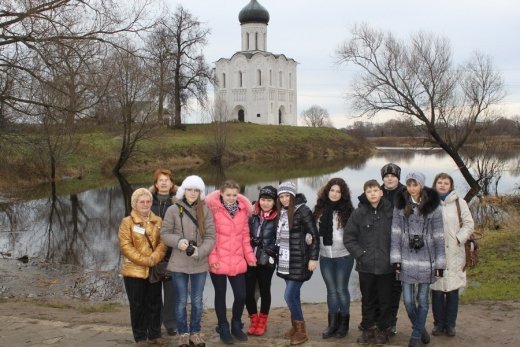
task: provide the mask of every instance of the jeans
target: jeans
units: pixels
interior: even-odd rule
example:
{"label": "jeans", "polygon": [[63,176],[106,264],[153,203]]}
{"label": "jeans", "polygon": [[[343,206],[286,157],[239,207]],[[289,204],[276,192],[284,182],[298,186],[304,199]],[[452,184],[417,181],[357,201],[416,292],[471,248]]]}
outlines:
{"label": "jeans", "polygon": [[300,290],[304,282],[303,281],[285,280],[286,284],[286,290],[285,288],[284,298],[287,304],[291,314],[291,320],[303,321],[303,314],[301,304]]}
{"label": "jeans", "polygon": [[429,293],[430,283],[425,283],[411,284],[402,282],[403,294],[403,300],[409,318],[412,324],[412,333],[411,337],[415,339],[420,339],[425,327],[429,306]]}
{"label": "jeans", "polygon": [[257,302],[255,296],[257,283],[260,291],[261,305],[260,312],[263,314],[268,315],[271,307],[271,282],[275,267],[264,265],[258,265],[254,267],[249,266],[246,275],[246,307],[249,315],[253,315],[257,313]]}
{"label": "jeans", "polygon": [[211,278],[214,288],[215,301],[214,302],[218,323],[219,325],[227,322],[226,307],[226,298],[227,280],[229,279],[232,289],[234,297],[234,300],[232,308],[232,320],[236,320],[240,321],[244,309],[246,296],[245,281],[245,274],[239,274],[235,276],[226,276],[228,275],[210,273]]}
{"label": "jeans", "polygon": [[349,280],[354,263],[354,258],[349,255],[347,256],[334,258],[320,257],[320,267],[321,273],[327,288],[327,297],[328,313],[335,313],[339,312],[343,317],[349,314],[350,304],[350,295],[348,287]]}
{"label": "jeans", "polygon": [[164,326],[167,330],[177,330],[176,315],[176,304],[175,287],[173,281],[174,280],[162,281],[163,289],[163,304],[161,308],[161,321]]}
{"label": "jeans", "polygon": [[432,299],[432,308],[434,320],[434,325],[442,329],[455,328],[458,311],[459,301],[459,290],[457,289],[452,291],[446,292],[433,290],[431,291]]}
{"label": "jeans", "polygon": [[[178,333],[181,335],[187,333],[201,333],[201,320],[203,308],[203,292],[207,273],[205,272],[193,274],[189,274],[174,272],[172,280],[176,291],[176,317]],[[190,294],[191,302],[191,306],[190,325],[188,330],[187,315],[188,282],[191,282]]]}
{"label": "jeans", "polygon": [[161,333],[160,328],[161,324],[160,319],[160,312],[162,299],[161,296],[161,282],[151,283],[146,279],[128,277],[124,277],[124,283],[129,303],[131,323],[133,335],[135,342],[151,340],[161,337]]}

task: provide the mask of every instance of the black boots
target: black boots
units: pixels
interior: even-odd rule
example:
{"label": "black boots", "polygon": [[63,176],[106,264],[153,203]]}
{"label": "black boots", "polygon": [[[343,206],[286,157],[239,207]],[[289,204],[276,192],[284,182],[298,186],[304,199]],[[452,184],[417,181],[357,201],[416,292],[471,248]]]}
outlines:
{"label": "black boots", "polygon": [[322,333],[322,338],[326,339],[335,336],[336,332],[338,328],[339,318],[339,313],[329,313],[328,316],[328,326]]}
{"label": "black boots", "polygon": [[336,332],[335,336],[341,338],[345,337],[347,334],[349,329],[349,325],[350,315],[348,314],[344,316],[343,317],[340,313],[339,317],[338,328]]}
{"label": "black boots", "polygon": [[247,341],[248,339],[247,335],[242,331],[243,325],[243,324],[240,320],[236,320],[232,319],[231,324],[231,333],[237,340],[242,341]]}
{"label": "black boots", "polygon": [[220,340],[225,344],[233,344],[235,339],[231,336],[229,323],[227,322],[223,322],[225,323],[219,323],[217,327],[216,326],[216,331],[220,336]]}

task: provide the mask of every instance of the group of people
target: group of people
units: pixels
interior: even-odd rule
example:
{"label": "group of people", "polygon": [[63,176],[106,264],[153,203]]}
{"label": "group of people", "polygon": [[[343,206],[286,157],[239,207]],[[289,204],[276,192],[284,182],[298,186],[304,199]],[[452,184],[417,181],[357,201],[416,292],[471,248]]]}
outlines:
{"label": "group of people", "polygon": [[[178,347],[205,346],[201,331],[204,286],[208,271],[215,291],[216,331],[224,344],[248,340],[248,336],[259,336],[265,334],[271,303],[271,283],[274,272],[286,282],[284,297],[290,312],[292,327],[283,335],[293,345],[303,344],[308,338],[301,302],[301,288],[319,265],[327,290],[328,323],[321,338],[344,337],[348,334],[350,322],[349,278],[355,262],[362,299],[362,320],[358,327],[362,332],[356,341],[361,344],[386,344],[396,332],[397,316],[401,295],[412,326],[409,347],[429,343],[431,337],[426,329],[430,291],[434,320],[433,335],[455,336],[459,289],[466,285],[464,244],[473,231],[473,222],[467,204],[456,195],[452,177],[444,173],[436,175],[431,188],[426,186],[424,173],[410,171],[403,186],[400,182],[401,168],[390,162],[381,169],[382,185],[375,179],[365,181],[357,209],[352,205],[350,188],[343,178],[331,178],[319,191],[314,209],[308,208],[306,198],[291,181],[282,183],[276,188],[270,185],[260,188],[257,201],[252,202],[240,192],[240,186],[232,180],[224,182],[219,189],[206,195],[205,182],[198,176],[187,176],[178,188],[170,170],[160,169],[154,173],[154,183],[151,189],[139,188],[133,192],[131,215],[123,219],[119,231],[120,246],[123,258],[122,273],[129,302],[133,336],[138,345],[167,343],[161,336],[161,323],[170,335],[179,334]],[[168,261],[168,269],[172,274],[172,280],[153,283],[149,281],[150,268],[164,259]],[[229,280],[234,298],[229,321],[226,309],[226,289]],[[242,318],[245,307],[249,318],[249,327],[245,330]],[[190,319],[187,314],[188,294],[191,302]]]}

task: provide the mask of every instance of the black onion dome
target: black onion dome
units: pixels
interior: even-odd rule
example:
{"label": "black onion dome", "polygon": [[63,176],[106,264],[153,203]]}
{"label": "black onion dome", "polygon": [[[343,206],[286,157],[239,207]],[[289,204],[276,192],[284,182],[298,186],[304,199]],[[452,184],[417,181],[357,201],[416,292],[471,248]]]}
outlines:
{"label": "black onion dome", "polygon": [[239,20],[241,24],[252,23],[261,23],[268,24],[270,17],[268,11],[261,5],[255,0],[251,0],[249,4],[242,9],[239,14]]}

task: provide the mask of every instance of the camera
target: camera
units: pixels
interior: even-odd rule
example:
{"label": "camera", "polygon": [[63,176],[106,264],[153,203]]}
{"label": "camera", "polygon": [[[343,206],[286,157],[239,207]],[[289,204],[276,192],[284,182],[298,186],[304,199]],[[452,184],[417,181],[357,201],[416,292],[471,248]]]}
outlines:
{"label": "camera", "polygon": [[419,250],[424,247],[424,240],[422,235],[411,235],[411,237],[409,237],[409,245],[410,249],[415,250]]}
{"label": "camera", "polygon": [[187,256],[192,256],[194,254],[195,250],[194,246],[196,247],[198,242],[191,240],[190,239],[189,244],[185,251]]}

